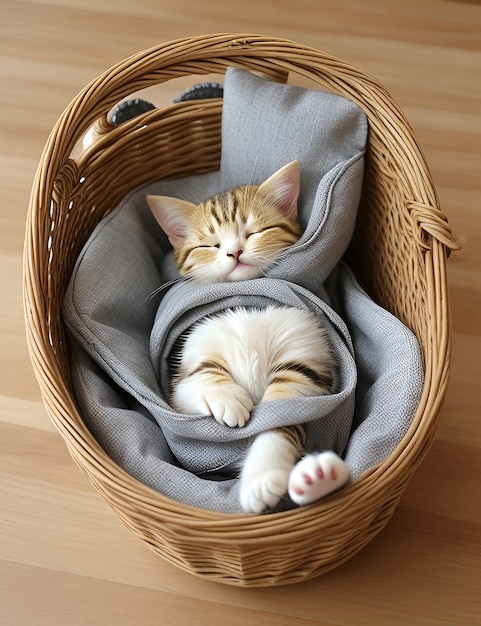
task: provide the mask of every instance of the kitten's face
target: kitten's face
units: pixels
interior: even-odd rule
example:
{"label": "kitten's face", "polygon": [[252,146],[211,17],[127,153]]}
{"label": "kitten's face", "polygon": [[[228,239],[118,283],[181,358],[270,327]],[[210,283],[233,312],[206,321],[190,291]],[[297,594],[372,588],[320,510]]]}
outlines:
{"label": "kitten's face", "polygon": [[279,257],[281,253],[299,238],[299,229],[296,224],[289,221],[275,207],[260,196],[256,187],[247,186],[219,194],[195,207],[192,211],[189,231],[180,247],[175,249],[175,259],[180,273],[198,283],[206,283],[245,280],[262,276],[265,270]]}
{"label": "kitten's face", "polygon": [[297,199],[299,191],[299,169],[296,161],[278,171],[260,186],[246,185],[219,194],[197,205],[191,204],[177,199],[160,196],[149,196],[148,201],[154,215],[168,236],[174,248],[174,257],[180,274],[199,284],[245,280],[262,276],[267,268],[273,264],[285,250],[298,240],[301,231],[296,221],[297,213]]}

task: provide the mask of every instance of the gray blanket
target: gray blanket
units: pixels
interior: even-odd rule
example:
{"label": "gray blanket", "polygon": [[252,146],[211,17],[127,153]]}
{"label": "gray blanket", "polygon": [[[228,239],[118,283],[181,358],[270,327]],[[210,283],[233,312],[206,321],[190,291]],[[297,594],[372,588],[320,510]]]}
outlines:
{"label": "gray blanket", "polygon": [[[76,397],[86,424],[111,457],[136,478],[169,497],[194,506],[228,512],[239,512],[237,479],[223,475],[223,469],[242,454],[257,432],[277,426],[305,422],[309,450],[333,449],[346,458],[354,478],[389,455],[405,433],[419,401],[423,379],[420,349],[414,336],[397,319],[375,305],[357,284],[348,268],[339,263],[352,235],[361,190],[367,125],[363,112],[349,100],[330,94],[271,83],[239,70],[229,70],[226,77],[222,127],[222,159],[220,172],[176,181],[163,181],[132,193],[96,228],[78,259],[64,302],[64,317],[72,335],[72,368]],[[205,315],[238,304],[260,306],[271,302],[309,308],[327,325],[339,363],[336,392],[330,396],[275,401],[254,408],[251,419],[244,428],[231,429],[210,417],[179,415],[168,406],[169,355],[177,338]],[[169,244],[152,217],[144,199],[148,193],[174,195],[196,201],[245,181],[260,182],[293,158],[301,162],[300,222],[305,230],[301,239],[266,277],[251,281],[196,287],[181,282],[150,297],[166,280],[176,276]]]}

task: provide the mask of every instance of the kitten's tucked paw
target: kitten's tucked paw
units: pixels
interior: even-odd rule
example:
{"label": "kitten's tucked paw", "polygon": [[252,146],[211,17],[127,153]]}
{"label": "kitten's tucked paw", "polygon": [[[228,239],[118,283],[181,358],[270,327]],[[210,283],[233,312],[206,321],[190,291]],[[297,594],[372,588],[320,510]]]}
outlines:
{"label": "kitten's tucked paw", "polygon": [[251,398],[244,389],[236,385],[229,385],[229,386],[210,393],[205,395],[205,400],[213,416],[219,423],[223,423],[231,427],[244,426],[250,417],[250,413],[254,405]]}
{"label": "kitten's tucked paw", "polygon": [[287,491],[289,476],[289,471],[278,469],[271,469],[263,472],[252,478],[244,478],[241,483],[240,494],[240,500],[243,510],[248,513],[261,513],[267,508],[272,508],[276,506]]}
{"label": "kitten's tucked paw", "polygon": [[298,505],[303,505],[308,504],[320,499],[343,486],[349,481],[350,475],[350,471],[346,463],[335,453],[331,451],[325,451],[321,453],[309,455],[300,460],[294,467],[290,473],[288,490],[290,498]]}

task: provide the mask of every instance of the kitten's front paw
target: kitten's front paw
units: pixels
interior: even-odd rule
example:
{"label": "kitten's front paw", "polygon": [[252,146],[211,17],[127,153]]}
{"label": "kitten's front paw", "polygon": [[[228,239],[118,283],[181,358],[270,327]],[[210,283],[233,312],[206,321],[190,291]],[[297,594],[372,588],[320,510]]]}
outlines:
{"label": "kitten's front paw", "polygon": [[289,471],[281,469],[271,469],[262,472],[255,476],[248,478],[244,477],[241,482],[240,493],[240,500],[243,510],[247,513],[261,513],[267,508],[272,508],[276,506],[284,495],[287,493],[289,476]]}
{"label": "kitten's front paw", "polygon": [[241,427],[245,425],[249,419],[251,411],[254,405],[251,398],[244,389],[237,385],[230,385],[226,388],[223,388],[205,395],[205,400],[214,418],[220,423],[233,427],[237,426]]}
{"label": "kitten's front paw", "polygon": [[350,478],[350,470],[346,463],[335,453],[331,451],[325,451],[318,454],[311,454],[301,459],[294,467],[291,472],[289,479],[289,496],[296,504],[301,505],[309,504],[335,491],[347,483]]}

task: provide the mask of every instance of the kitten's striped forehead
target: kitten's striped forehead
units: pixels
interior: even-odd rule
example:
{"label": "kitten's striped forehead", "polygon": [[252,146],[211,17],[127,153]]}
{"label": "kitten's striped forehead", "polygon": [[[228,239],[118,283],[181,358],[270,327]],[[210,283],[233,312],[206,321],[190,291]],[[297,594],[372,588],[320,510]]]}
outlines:
{"label": "kitten's striped forehead", "polygon": [[207,223],[209,232],[214,233],[219,227],[223,227],[227,224],[234,224],[240,220],[245,222],[248,218],[249,206],[248,200],[252,199],[255,189],[249,186],[243,186],[219,193],[203,203],[204,213]]}

